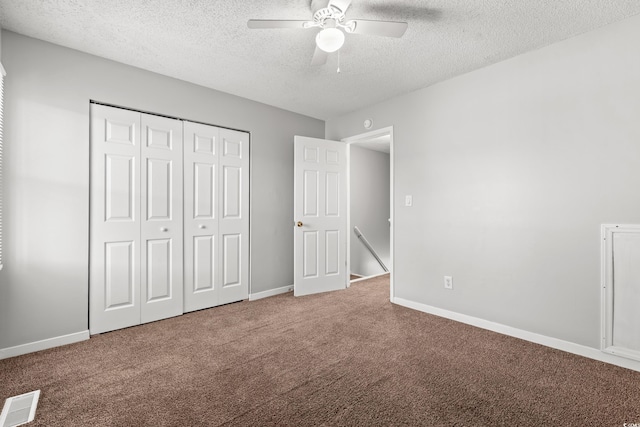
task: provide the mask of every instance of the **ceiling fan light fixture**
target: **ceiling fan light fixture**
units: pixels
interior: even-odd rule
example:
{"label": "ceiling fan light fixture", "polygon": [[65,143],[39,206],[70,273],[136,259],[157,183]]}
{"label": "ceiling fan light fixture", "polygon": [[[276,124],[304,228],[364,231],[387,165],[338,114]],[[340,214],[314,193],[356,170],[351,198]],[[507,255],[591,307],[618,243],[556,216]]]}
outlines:
{"label": "ceiling fan light fixture", "polygon": [[324,51],[330,53],[334,52],[341,48],[345,40],[345,36],[343,32],[336,28],[325,28],[318,33],[316,37],[316,43],[319,48]]}

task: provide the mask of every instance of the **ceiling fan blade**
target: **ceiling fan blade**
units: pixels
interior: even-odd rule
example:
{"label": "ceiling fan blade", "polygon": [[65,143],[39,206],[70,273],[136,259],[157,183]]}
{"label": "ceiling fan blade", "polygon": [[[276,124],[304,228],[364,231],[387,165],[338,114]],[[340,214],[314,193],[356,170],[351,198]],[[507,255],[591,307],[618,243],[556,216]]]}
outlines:
{"label": "ceiling fan blade", "polygon": [[344,14],[349,7],[351,3],[351,0],[330,0],[327,7],[332,8],[330,7],[334,7],[338,9]]}
{"label": "ceiling fan blade", "polygon": [[313,24],[311,21],[293,20],[270,20],[252,19],[247,22],[248,28],[253,29],[261,29],[284,28],[290,28],[303,29],[308,28],[308,25]]}
{"label": "ceiling fan blade", "polygon": [[320,65],[324,65],[326,62],[329,54],[318,47],[316,46],[311,65],[315,66]]}
{"label": "ceiling fan blade", "polygon": [[350,33],[356,34],[371,35],[390,37],[394,37],[398,38],[403,36],[409,24],[405,22],[381,21],[363,20],[359,19],[357,20],[352,20],[346,23],[345,24],[345,30]]}

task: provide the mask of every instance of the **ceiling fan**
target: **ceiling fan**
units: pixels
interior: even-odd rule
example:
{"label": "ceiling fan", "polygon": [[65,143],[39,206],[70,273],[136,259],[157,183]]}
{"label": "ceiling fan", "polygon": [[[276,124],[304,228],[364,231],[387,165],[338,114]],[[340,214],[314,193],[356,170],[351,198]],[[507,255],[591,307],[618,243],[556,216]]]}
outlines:
{"label": "ceiling fan", "polygon": [[406,22],[367,20],[346,20],[345,13],[351,3],[351,0],[329,0],[327,7],[320,9],[314,13],[312,20],[308,21],[296,20],[270,20],[252,19],[248,21],[248,28],[253,29],[261,29],[284,28],[305,29],[318,28],[322,29],[316,34],[316,48],[311,65],[321,65],[326,63],[328,54],[339,50],[345,42],[345,33],[352,34],[373,35],[399,38],[404,34],[408,26]]}

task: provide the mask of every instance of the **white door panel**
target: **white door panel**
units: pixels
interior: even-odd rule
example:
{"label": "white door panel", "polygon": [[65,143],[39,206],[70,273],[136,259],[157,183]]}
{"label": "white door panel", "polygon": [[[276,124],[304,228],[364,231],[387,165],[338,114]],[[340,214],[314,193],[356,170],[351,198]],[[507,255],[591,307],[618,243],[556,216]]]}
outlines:
{"label": "white door panel", "polygon": [[105,310],[109,310],[132,306],[135,302],[134,296],[135,282],[134,274],[137,270],[134,259],[134,247],[135,243],[131,241],[125,242],[109,242],[105,243],[105,281],[104,285],[105,289]]}
{"label": "white door panel", "polygon": [[192,187],[193,219],[198,219],[205,220],[209,219],[216,220],[216,186],[217,182],[216,177],[216,164],[211,164],[193,162],[193,178]]}
{"label": "white door panel", "polygon": [[613,266],[613,296],[612,300],[613,310],[612,319],[613,323],[612,343],[613,347],[627,349],[640,355],[640,311],[637,306],[640,301],[640,246],[640,233],[635,233],[618,233],[613,240],[612,252],[615,256]]}
{"label": "white door panel", "polygon": [[91,104],[91,175],[90,290],[90,331],[94,334],[182,314],[182,125],[181,121],[110,107]]}
{"label": "white door panel", "polygon": [[341,251],[340,248],[340,230],[325,230],[325,275],[329,276],[339,274],[340,272],[339,260]]}
{"label": "white door panel", "polygon": [[104,154],[105,163],[104,176],[105,189],[104,187],[105,203],[105,219],[108,222],[121,221],[134,221],[135,198],[137,194],[135,187],[137,180],[135,179],[136,163],[135,157],[128,155]]}
{"label": "white door panel", "polygon": [[173,293],[171,287],[173,281],[171,276],[172,264],[172,239],[147,240],[147,267],[146,271],[147,277],[146,283],[147,285],[147,295],[146,302],[154,302],[171,298]]}
{"label": "white door panel", "polygon": [[192,291],[195,293],[214,290],[215,275],[214,261],[217,253],[215,236],[194,236],[193,239],[193,282]]}
{"label": "white door panel", "polygon": [[225,234],[222,255],[223,253],[223,279],[222,286],[225,287],[240,285],[242,277],[241,266],[242,259],[241,252],[242,247],[240,234]]}
{"label": "white door panel", "polygon": [[603,224],[601,228],[602,244],[602,275],[603,279],[602,296],[602,351],[635,360],[640,362],[640,312],[637,307],[640,300],[640,226],[631,224]]}
{"label": "white door panel", "polygon": [[303,278],[317,278],[319,270],[318,266],[319,260],[318,231],[302,231],[303,237]]}
{"label": "white door panel", "polygon": [[184,166],[185,170],[184,195],[184,252],[185,266],[184,311],[188,312],[215,306],[219,304],[220,271],[218,257],[218,181],[217,177],[218,165],[219,128],[191,122],[184,122]]}
{"label": "white door panel", "polygon": [[185,269],[185,312],[211,307],[248,298],[248,239],[249,224],[248,220],[249,182],[249,135],[245,133],[185,121],[185,144],[184,148],[185,170]]}
{"label": "white door panel", "polygon": [[242,219],[241,214],[241,201],[240,199],[242,195],[241,180],[241,168],[230,166],[223,166],[223,173],[224,209],[222,219]]}
{"label": "white door panel", "polygon": [[346,145],[341,142],[296,136],[294,143],[295,168],[294,173],[294,218],[297,224],[294,236],[294,293],[297,296],[346,288],[347,279],[346,270]]}
{"label": "white door panel", "polygon": [[242,132],[225,129],[220,129],[221,154],[219,160],[219,166],[222,171],[221,193],[222,195],[219,225],[221,263],[222,273],[222,285],[220,289],[220,304],[242,300],[248,298],[249,266],[249,134]]}
{"label": "white door panel", "polygon": [[91,104],[91,133],[90,252],[90,332],[94,334],[134,325],[140,323],[140,280],[139,276],[140,234],[140,212],[139,113]]}
{"label": "white door panel", "polygon": [[141,236],[143,248],[141,255],[141,303],[141,322],[144,323],[183,314],[183,285],[182,250],[183,240],[182,225],[183,221],[182,206],[182,122],[178,120],[145,114],[141,114],[141,151],[142,165],[141,180],[142,213]]}
{"label": "white door panel", "polygon": [[316,217],[320,214],[318,209],[320,189],[319,186],[319,171],[315,170],[304,170],[303,175],[304,184],[303,195],[303,215],[306,217]]}

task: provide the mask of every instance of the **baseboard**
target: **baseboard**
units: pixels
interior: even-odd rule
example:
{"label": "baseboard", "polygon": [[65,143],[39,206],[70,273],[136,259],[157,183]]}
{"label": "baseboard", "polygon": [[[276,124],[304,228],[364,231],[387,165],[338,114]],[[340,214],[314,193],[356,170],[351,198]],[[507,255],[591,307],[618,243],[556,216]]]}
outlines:
{"label": "baseboard", "polygon": [[293,291],[293,284],[291,285],[282,287],[265,291],[254,293],[249,294],[249,300],[252,301],[281,294]]}
{"label": "baseboard", "polygon": [[82,341],[89,339],[90,335],[88,330],[75,333],[51,338],[7,348],[3,349],[0,349],[0,359],[4,359],[22,355],[47,349]]}
{"label": "baseboard", "polygon": [[381,273],[369,276],[361,276],[356,279],[350,280],[350,283],[355,283],[357,282],[366,280],[390,274],[390,272],[385,272]]}
{"label": "baseboard", "polygon": [[640,362],[628,359],[607,353],[597,349],[566,341],[538,334],[512,327],[478,318],[419,303],[395,297],[393,303],[423,312],[467,324],[484,329],[521,339],[531,342],[567,352],[640,372]]}

